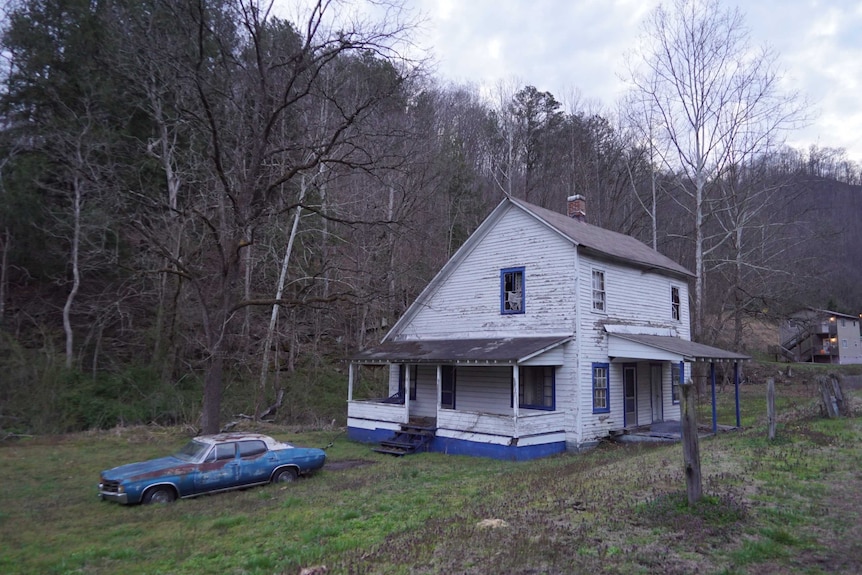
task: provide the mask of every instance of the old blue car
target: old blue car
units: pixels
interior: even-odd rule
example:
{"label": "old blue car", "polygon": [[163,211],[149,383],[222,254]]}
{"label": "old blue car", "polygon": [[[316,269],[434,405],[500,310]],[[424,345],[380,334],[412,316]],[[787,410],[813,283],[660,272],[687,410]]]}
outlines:
{"label": "old blue car", "polygon": [[298,447],[265,435],[246,433],[226,433],[222,434],[195,437],[174,455],[143,462],[128,464],[104,471],[100,474],[99,495],[101,499],[125,504],[170,502],[176,499],[270,483],[291,482],[301,476],[322,468],[327,457],[322,449]]}

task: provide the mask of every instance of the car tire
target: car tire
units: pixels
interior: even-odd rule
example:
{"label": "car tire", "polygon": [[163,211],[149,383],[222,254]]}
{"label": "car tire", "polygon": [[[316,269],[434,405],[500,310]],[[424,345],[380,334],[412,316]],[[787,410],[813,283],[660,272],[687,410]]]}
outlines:
{"label": "car tire", "polygon": [[275,473],[272,479],[273,483],[290,483],[296,481],[298,474],[295,468],[286,468],[280,470]]}
{"label": "car tire", "polygon": [[163,504],[173,502],[176,498],[176,493],[171,487],[163,486],[159,486],[150,489],[143,495],[142,503],[146,504],[157,503]]}

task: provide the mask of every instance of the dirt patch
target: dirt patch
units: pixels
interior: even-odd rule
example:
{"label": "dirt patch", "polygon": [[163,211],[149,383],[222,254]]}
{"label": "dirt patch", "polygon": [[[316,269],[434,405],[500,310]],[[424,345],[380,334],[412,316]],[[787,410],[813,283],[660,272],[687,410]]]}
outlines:
{"label": "dirt patch", "polygon": [[346,459],[348,460],[328,461],[325,465],[325,469],[331,471],[339,471],[375,464],[376,462],[371,460],[357,459]]}

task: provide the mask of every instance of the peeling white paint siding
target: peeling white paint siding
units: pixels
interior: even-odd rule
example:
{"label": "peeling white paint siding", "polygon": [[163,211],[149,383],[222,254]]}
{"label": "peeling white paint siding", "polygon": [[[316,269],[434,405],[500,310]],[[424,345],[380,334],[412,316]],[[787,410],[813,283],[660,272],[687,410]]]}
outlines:
{"label": "peeling white paint siding", "polygon": [[[690,339],[687,283],[663,275],[583,255],[577,263],[581,273],[579,289],[581,316],[578,325],[581,359],[579,373],[582,393],[578,403],[581,413],[581,443],[594,441],[607,435],[609,430],[624,427],[623,382],[623,359],[610,364],[610,413],[593,413],[592,400],[592,363],[609,363],[608,338],[603,329],[605,323],[673,328],[682,339]],[[637,398],[638,424],[651,422],[650,383],[650,361],[639,361],[637,365]],[[679,419],[679,408],[671,402],[670,365],[665,365],[663,372],[663,387],[662,391],[664,419]],[[605,311],[593,310],[592,270],[602,270],[605,275]],[[672,320],[671,293],[672,286],[680,289],[681,311],[680,320]]]}
{"label": "peeling white paint siding", "polygon": [[[667,329],[684,339],[690,339],[688,288],[684,280],[578,252],[571,241],[513,205],[462,254],[448,272],[422,296],[423,306],[411,312],[389,337],[396,340],[425,339],[518,337],[574,334],[574,339],[529,364],[556,364],[556,411],[562,416],[566,443],[576,445],[593,442],[624,425],[623,402],[622,361],[612,362],[608,355],[608,339],[603,326],[608,323]],[[456,373],[456,411],[511,414],[510,366],[458,366]],[[500,273],[502,269],[523,267],[525,275],[525,314],[501,314]],[[411,401],[412,414],[436,417],[436,367],[421,365],[418,371],[417,398]],[[592,364],[610,363],[610,413],[592,413]],[[638,423],[651,422],[650,361],[639,361],[638,366]],[[671,364],[662,363],[662,406],[664,419],[679,419],[679,405],[671,403]],[[600,269],[605,273],[606,311],[593,311],[592,270]],[[679,288],[680,319],[672,319],[671,287]],[[398,389],[398,369],[390,373],[390,389]]]}
{"label": "peeling white paint siding", "polygon": [[[398,335],[398,339],[412,339],[421,334],[422,339],[444,339],[456,334],[462,338],[552,335],[569,333],[574,323],[574,266],[575,254],[571,244],[517,208],[511,208],[427,301],[426,305]],[[500,314],[500,273],[503,268],[525,267],[525,314]]]}

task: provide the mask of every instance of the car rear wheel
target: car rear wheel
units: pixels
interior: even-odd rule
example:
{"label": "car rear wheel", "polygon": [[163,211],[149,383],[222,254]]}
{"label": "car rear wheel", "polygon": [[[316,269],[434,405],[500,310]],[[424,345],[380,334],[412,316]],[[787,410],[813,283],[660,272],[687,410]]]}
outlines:
{"label": "car rear wheel", "polygon": [[157,503],[163,504],[173,502],[176,498],[176,494],[172,488],[165,486],[160,486],[148,490],[145,494],[142,501],[144,504]]}
{"label": "car rear wheel", "polygon": [[296,469],[292,468],[286,468],[278,471],[273,477],[273,483],[288,483],[293,482],[297,479],[298,475]]}

